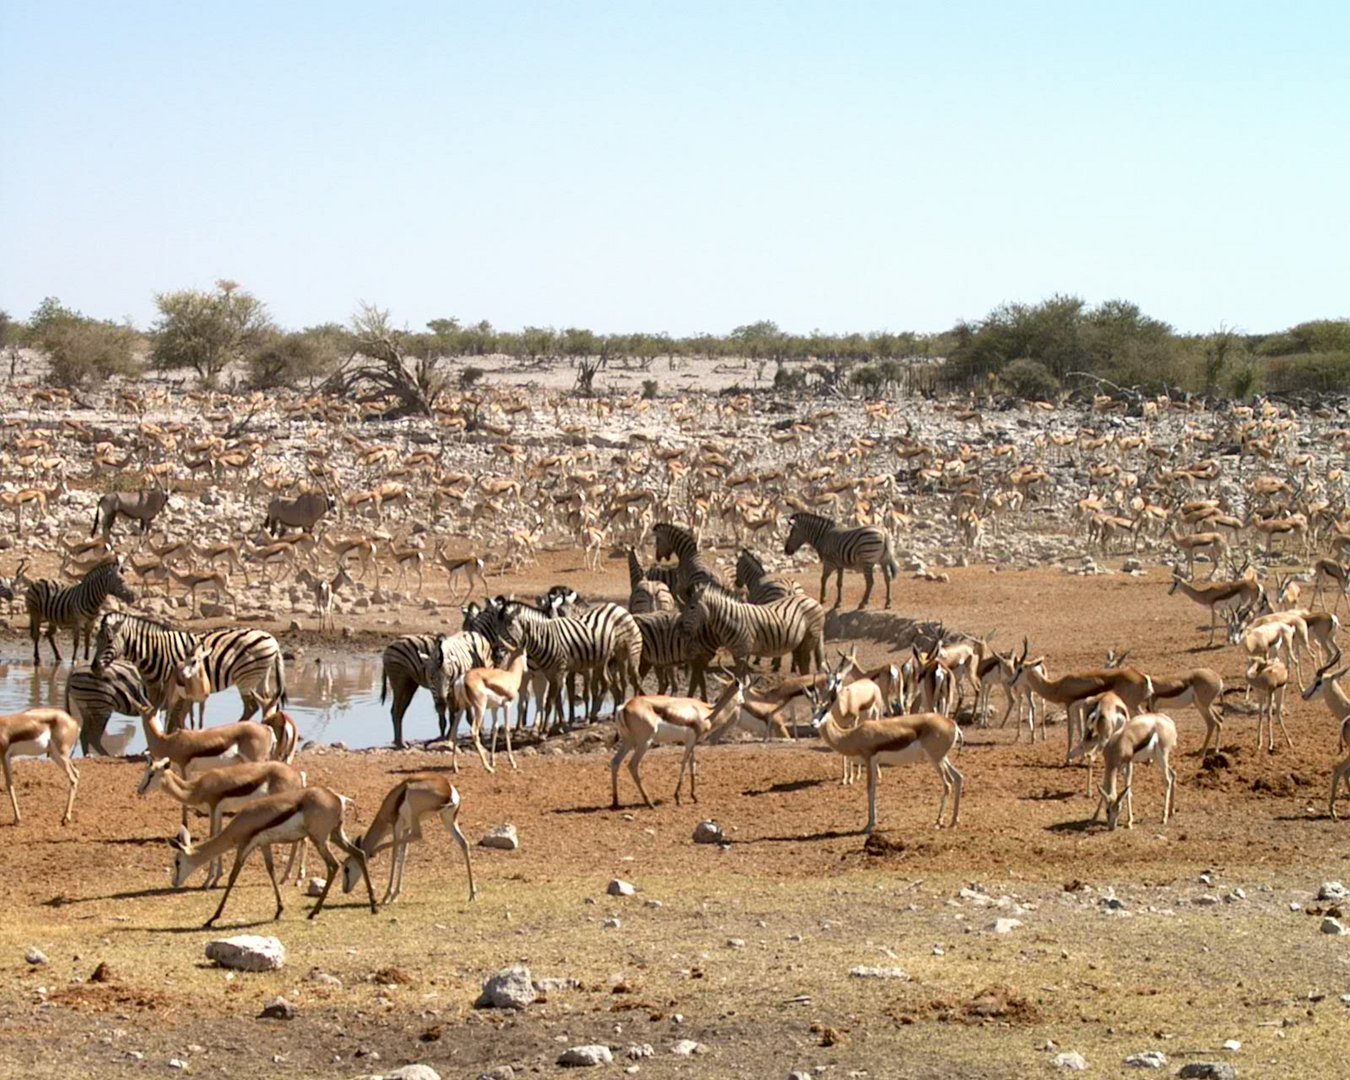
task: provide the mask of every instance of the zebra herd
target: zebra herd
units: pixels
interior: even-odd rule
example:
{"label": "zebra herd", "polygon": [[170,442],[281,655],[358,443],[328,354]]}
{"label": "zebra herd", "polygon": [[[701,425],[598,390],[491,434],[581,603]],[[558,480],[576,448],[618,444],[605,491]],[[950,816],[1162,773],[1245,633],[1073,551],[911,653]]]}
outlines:
{"label": "zebra herd", "polygon": [[[403,716],[418,687],[431,691],[442,739],[453,733],[465,704],[457,699],[456,686],[470,668],[487,666],[512,648],[524,649],[542,732],[562,724],[563,700],[569,702],[567,725],[576,721],[575,681],[580,678],[588,716],[595,720],[607,695],[616,711],[628,696],[643,693],[643,679],[653,673],[659,692],[674,690],[676,674],[686,671],[689,693],[707,696],[706,671],[721,651],[728,653],[741,676],[756,659],[790,657],[794,673],[824,670],[825,578],[849,568],[863,571],[870,596],[874,565],[883,568],[889,607],[892,580],[898,570],[887,534],[878,528],[839,529],[830,519],[807,513],[793,516],[787,547],[790,553],[807,543],[820,554],[824,568],[821,602],[806,596],[787,578],[766,573],[762,558],[747,549],[739,553],[734,584],[745,591],[748,601],[726,588],[712,552],[700,549],[692,531],[664,521],[653,526],[657,564],[644,570],[635,551],[629,549],[630,594],[628,607],[602,602],[576,612],[577,594],[564,586],[555,586],[535,604],[504,596],[462,608],[464,622],[459,634],[411,635],[391,643],[384,651],[380,702],[391,692],[394,745],[405,746]],[[527,723],[527,698],[522,694],[518,724]]]}

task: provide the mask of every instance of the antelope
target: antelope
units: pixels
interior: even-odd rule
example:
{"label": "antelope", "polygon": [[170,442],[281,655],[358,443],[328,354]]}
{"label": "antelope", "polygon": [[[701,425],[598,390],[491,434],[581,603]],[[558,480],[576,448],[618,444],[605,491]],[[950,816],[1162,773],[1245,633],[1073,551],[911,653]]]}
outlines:
{"label": "antelope", "polygon": [[335,553],[339,567],[345,567],[350,556],[355,555],[362,567],[359,579],[364,581],[369,571],[375,568],[378,581],[378,567],[375,561],[376,551],[375,541],[364,537],[350,537],[339,540],[327,540],[328,546]]}
{"label": "antelope", "polygon": [[964,778],[949,760],[950,753],[960,740],[960,730],[952,719],[937,713],[926,713],[904,716],[862,720],[849,730],[841,729],[834,711],[835,702],[827,697],[818,708],[812,724],[830,748],[846,757],[860,759],[868,770],[868,820],[864,833],[871,834],[876,826],[876,794],[880,764],[910,764],[926,759],[932,763],[938,773],[943,785],[936,826],[941,828],[948,792],[954,792],[954,807],[950,827],[957,826]]}
{"label": "antelope", "polygon": [[422,548],[414,545],[398,547],[393,540],[388,542],[389,554],[396,564],[398,575],[398,587],[403,589],[410,566],[415,570],[418,578],[418,597],[424,593],[424,552]]}
{"label": "antelope", "polygon": [[1202,760],[1207,757],[1211,740],[1217,753],[1222,730],[1222,721],[1215,707],[1220,704],[1224,688],[1221,676],[1210,668],[1198,668],[1173,676],[1152,676],[1153,696],[1148,704],[1151,711],[1162,707],[1177,708],[1190,704],[1194,707],[1206,724],[1206,735],[1201,752]]}
{"label": "antelope", "polygon": [[1028,642],[1025,637],[1022,655],[1014,659],[1015,671],[1012,685],[1015,690],[1024,678],[1033,691],[1046,702],[1066,706],[1066,722],[1068,741],[1066,760],[1073,747],[1075,731],[1083,731],[1082,717],[1085,699],[1113,690],[1132,712],[1138,712],[1154,691],[1150,678],[1133,667],[1095,669],[1071,674],[1052,679],[1046,676],[1043,657],[1027,660]]}
{"label": "antelope", "polygon": [[[518,700],[528,663],[525,648],[517,647],[508,654],[504,668],[488,667],[471,668],[455,682],[453,690],[456,709],[468,709],[471,716],[471,730],[477,750],[490,772],[495,766],[495,754],[498,731],[505,727],[505,738],[508,758],[513,769],[517,767],[511,744],[511,730],[507,713],[509,706]],[[483,758],[481,731],[485,713],[490,710],[494,717],[491,759]],[[454,753],[454,769],[458,771],[458,741],[453,739]]]}
{"label": "antelope", "polygon": [[[1339,686],[1339,680],[1349,671],[1350,667],[1342,667],[1334,672],[1330,670],[1340,664],[1341,651],[1337,648],[1326,664],[1318,670],[1311,684],[1302,693],[1303,699],[1310,701],[1319,696],[1323,698],[1333,716],[1340,723],[1338,753],[1345,753],[1350,739],[1350,696]],[[1329,807],[1329,814],[1333,820],[1337,820],[1335,806],[1337,793],[1343,779],[1350,792],[1350,756],[1347,756],[1333,768]]]}
{"label": "antelope", "polygon": [[[1079,743],[1070,751],[1069,760],[1074,761],[1080,756],[1084,758],[1088,772],[1088,796],[1092,795],[1092,762],[1115,733],[1121,730],[1130,719],[1130,710],[1119,696],[1112,691],[1107,691],[1093,700],[1085,719],[1085,729]],[[1094,821],[1103,806],[1100,802],[1094,816]]]}
{"label": "antelope", "polygon": [[79,737],[79,724],[69,713],[57,708],[32,708],[21,712],[0,716],[0,758],[16,824],[22,822],[12,770],[12,759],[17,756],[39,756],[43,754],[62,765],[69,783],[68,797],[61,823],[65,825],[71,823],[80,774],[71,760],[71,753]]}
{"label": "antelope", "polygon": [[1262,725],[1266,727],[1268,739],[1267,749],[1272,753],[1275,749],[1273,727],[1277,719],[1288,745],[1292,749],[1292,740],[1289,736],[1283,720],[1283,709],[1288,680],[1288,669],[1282,661],[1253,658],[1246,669],[1246,680],[1250,689],[1255,690],[1260,696],[1258,716],[1258,750],[1262,744]]}
{"label": "antelope", "polygon": [[186,588],[190,594],[193,614],[198,611],[197,589],[203,586],[210,586],[216,594],[217,604],[224,598],[228,598],[237,617],[238,611],[237,597],[229,588],[229,574],[215,571],[191,571],[181,573],[166,564],[167,572],[170,578]]}
{"label": "antelope", "polygon": [[[852,658],[846,658],[841,668],[827,675],[824,697],[832,702],[827,710],[830,721],[840,730],[850,730],[864,720],[879,720],[888,713],[885,695],[876,682],[863,676]],[[861,772],[862,762],[856,757],[844,754],[843,759],[843,771],[841,784],[852,784]],[[818,710],[821,706],[812,693],[813,702]]]}
{"label": "antelope", "polygon": [[1199,532],[1188,535],[1178,534],[1174,526],[1167,534],[1174,544],[1184,552],[1188,563],[1188,575],[1193,579],[1195,572],[1195,556],[1201,553],[1209,555],[1211,562],[1210,580],[1213,580],[1219,568],[1221,558],[1227,555],[1228,544],[1219,532]]}
{"label": "antelope", "polygon": [[628,768],[637,788],[648,808],[656,808],[641,781],[640,763],[652,746],[664,743],[683,743],[685,747],[674,796],[678,806],[686,767],[690,773],[690,799],[697,803],[695,749],[699,741],[737,720],[744,698],[746,682],[731,675],[729,681],[713,705],[696,698],[661,695],[640,695],[625,702],[616,716],[618,746],[610,764],[611,771],[612,809],[620,809],[618,793],[618,769],[631,752]]}
{"label": "antelope", "polygon": [[1295,622],[1291,620],[1266,622],[1260,625],[1250,622],[1246,611],[1230,612],[1228,639],[1230,644],[1240,644],[1249,657],[1267,659],[1283,659],[1293,666],[1295,677],[1301,684],[1301,675],[1295,643],[1297,631]]}
{"label": "antelope", "polygon": [[[1005,727],[1015,705],[1018,711],[1015,742],[1020,740],[1023,705],[1026,707],[1028,729],[1030,738],[1034,743],[1036,732],[1034,696],[1026,684],[1015,691],[1013,684],[1015,672],[1014,657],[1012,653],[1006,656],[990,649],[990,654],[980,662],[977,671],[977,708],[981,727],[988,727],[988,715],[994,687],[1002,689],[1007,703],[999,727]],[[1042,740],[1047,737],[1044,723],[1041,729]]]}
{"label": "antelope", "polygon": [[343,891],[350,894],[370,859],[386,848],[393,848],[389,886],[381,903],[387,905],[398,899],[401,891],[408,846],[414,841],[422,839],[421,820],[431,814],[438,814],[462,851],[469,880],[469,901],[474,901],[477,897],[468,843],[457,822],[461,799],[457,789],[439,773],[420,773],[404,779],[389,791],[366,832],[352,841],[364,855],[364,861],[350,856],[343,866]]}
{"label": "antelope", "polygon": [[1249,607],[1257,602],[1262,591],[1261,587],[1254,577],[1244,576],[1232,581],[1201,585],[1188,582],[1181,577],[1179,569],[1174,568],[1172,585],[1169,589],[1169,596],[1179,590],[1189,599],[1207,609],[1211,615],[1209,646],[1213,646],[1219,611],[1227,612],[1237,608]]}
{"label": "antelope", "polygon": [[[1132,782],[1134,765],[1157,762],[1162,769],[1165,788],[1162,821],[1164,826],[1174,813],[1176,772],[1169,761],[1177,743],[1176,727],[1170,718],[1160,713],[1143,713],[1130,720],[1105,743],[1104,752],[1105,782],[1098,790],[1106,805],[1108,830],[1115,831],[1123,803],[1126,810],[1126,828],[1133,828]],[[1123,781],[1123,790],[1116,794],[1117,780]]]}
{"label": "antelope", "polygon": [[[185,778],[190,767],[199,770],[238,761],[262,762],[271,756],[276,744],[276,735],[269,727],[249,721],[198,730],[180,730],[166,736],[152,714],[142,715],[142,723],[149,753],[155,760],[168,759]],[[187,810],[185,806],[182,819],[186,825]]]}
{"label": "antelope", "polygon": [[321,910],[340,868],[328,845],[331,841],[360,865],[367,889],[372,916],[377,909],[363,850],[349,840],[343,828],[343,816],[348,800],[325,787],[308,787],[266,796],[245,806],[222,832],[195,847],[185,825],[169,843],[176,853],[172,870],[173,887],[180,888],[195,871],[233,850],[236,855],[221,902],[203,927],[210,928],[222,914],[243,865],[252,851],[260,846],[276,900],[275,920],[280,918],[284,907],[273,864],[271,844],[311,841],[320,854],[327,870],[324,887],[308,918],[313,919]]}
{"label": "antelope", "polygon": [[[137,788],[137,795],[145,796],[157,789],[162,789],[186,808],[198,809],[210,816],[210,836],[220,834],[224,812],[232,812],[256,798],[305,787],[305,774],[280,761],[247,762],[208,770],[188,779],[181,778],[172,768],[172,762],[166,758],[157,760],[147,753],[145,772]],[[209,888],[215,885],[223,874],[223,860],[217,860],[212,866],[203,887]],[[283,880],[289,880],[296,853],[294,847]],[[299,875],[303,877],[303,854]]]}
{"label": "antelope", "polygon": [[[469,600],[473,594],[475,579],[486,597],[489,591],[483,574],[484,562],[482,558],[472,555],[456,558],[446,556],[443,545],[435,551],[435,559],[447,573],[449,587],[453,604]],[[456,578],[464,578],[466,591],[462,600],[454,600]]]}
{"label": "antelope", "polygon": [[1313,568],[1313,580],[1314,592],[1312,600],[1314,604],[1318,602],[1325,587],[1330,583],[1334,583],[1337,590],[1337,598],[1333,613],[1338,611],[1342,600],[1350,596],[1350,568],[1332,559],[1318,559]]}

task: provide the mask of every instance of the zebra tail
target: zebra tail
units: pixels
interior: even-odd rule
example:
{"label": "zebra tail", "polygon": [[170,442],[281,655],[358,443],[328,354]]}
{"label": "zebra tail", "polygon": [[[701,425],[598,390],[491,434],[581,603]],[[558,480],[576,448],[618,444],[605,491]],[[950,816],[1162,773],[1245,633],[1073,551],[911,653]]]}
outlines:
{"label": "zebra tail", "polygon": [[379,701],[381,705],[385,704],[387,692],[387,672],[382,673]]}
{"label": "zebra tail", "polygon": [[277,701],[278,707],[284,707],[288,702],[288,698],[285,679],[285,667],[284,660],[278,653],[277,664],[277,672],[278,692]]}
{"label": "zebra tail", "polygon": [[101,505],[96,505],[95,512],[92,526],[90,534],[91,539],[95,535],[98,529],[101,507]]}
{"label": "zebra tail", "polygon": [[898,562],[893,553],[893,544],[891,536],[887,533],[885,544],[883,551],[883,571],[887,577],[893,579],[898,575],[900,567]]}

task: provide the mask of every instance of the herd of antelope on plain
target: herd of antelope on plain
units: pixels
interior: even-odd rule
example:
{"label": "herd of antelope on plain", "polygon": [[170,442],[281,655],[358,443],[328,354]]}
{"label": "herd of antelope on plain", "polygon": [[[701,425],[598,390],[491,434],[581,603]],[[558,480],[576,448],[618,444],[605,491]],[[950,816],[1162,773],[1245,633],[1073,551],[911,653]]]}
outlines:
{"label": "herd of antelope on plain", "polygon": [[[387,849],[391,864],[385,904],[400,897],[407,851],[425,817],[438,813],[464,854],[471,899],[478,894],[454,785],[431,771],[395,784],[364,834],[346,833],[347,800],[295,767],[300,732],[286,710],[286,663],[277,636],[248,622],[272,621],[283,600],[332,631],[359,610],[426,602],[426,574],[443,575],[457,626],[397,637],[383,650],[380,700],[390,702],[394,746],[407,746],[403,719],[418,689],[428,689],[457,773],[461,730],[486,770],[496,770],[499,736],[512,769],[522,734],[537,739],[613,716],[610,803],[618,809],[623,762],[644,805],[653,807],[640,767],[653,746],[683,747],[674,799],[697,798],[697,747],[739,731],[792,743],[809,731],[840,758],[845,783],[867,774],[867,833],[876,828],[880,766],[928,762],[941,782],[936,825],[957,827],[967,783],[959,764],[966,728],[988,729],[996,691],[1004,704],[997,726],[1044,741],[1050,709],[1065,712],[1065,762],[1085,761],[1095,818],[1132,827],[1134,766],[1157,763],[1164,782],[1157,815],[1164,825],[1177,810],[1180,710],[1191,705],[1204,725],[1201,764],[1218,754],[1232,694],[1256,701],[1258,745],[1276,753],[1288,689],[1327,703],[1340,737],[1328,808],[1334,820],[1339,786],[1350,788],[1350,696],[1343,688],[1338,609],[1350,593],[1350,518],[1344,473],[1299,448],[1315,440],[1336,456],[1350,449],[1350,433],[1272,403],[1212,411],[1154,398],[1126,418],[1124,402],[1101,397],[1076,417],[1029,409],[1030,422],[927,405],[947,426],[923,436],[888,403],[869,403],[861,429],[846,403],[769,425],[746,396],[552,402],[552,412],[507,389],[448,395],[428,421],[389,428],[349,403],[296,396],[257,401],[241,430],[224,398],[196,394],[202,424],[154,420],[155,393],[123,392],[118,404],[138,416],[114,429],[73,417],[70,400],[35,391],[34,413],[0,453],[19,538],[13,575],[0,580],[0,597],[24,607],[36,666],[43,635],[58,666],[57,630],[72,632],[72,667],[61,701],[0,718],[0,757],[16,823],[20,815],[11,759],[44,753],[61,764],[70,783],[64,821],[71,821],[80,777],[72,752],[98,753],[111,714],[137,718],[148,746],[140,793],[160,790],[182,805],[182,832],[173,839],[175,886],[204,866],[214,884],[234,856],[217,919],[249,854],[260,848],[282,914],[271,845],[295,844],[283,880],[292,880],[296,853],[312,844],[328,871],[315,916],[340,869],[346,891],[364,882],[371,912],[378,909],[367,863]],[[1210,646],[1218,634],[1242,656],[1243,682],[1229,687],[1212,667],[1146,672],[1112,651],[1102,667],[1070,671],[1031,650],[1032,626],[1016,648],[903,618],[902,571],[940,582],[915,552],[937,553],[944,565],[1011,558],[1008,537],[1038,531],[1065,550],[1158,560],[1171,566],[1171,589],[1206,611]],[[863,576],[861,606],[889,610],[891,653],[868,670],[838,632],[845,571]],[[545,550],[578,552],[586,578],[556,585],[532,602],[488,586],[534,565]],[[627,559],[626,602],[581,599],[610,554]],[[234,686],[244,707],[237,723],[202,727],[205,698]],[[209,836],[196,843],[186,831],[190,807],[209,815]],[[176,622],[201,613],[241,624],[191,631]],[[818,596],[795,580],[814,561],[820,572]],[[67,534],[68,524],[93,511],[89,536]],[[52,563],[56,577],[32,577],[37,561]]]}

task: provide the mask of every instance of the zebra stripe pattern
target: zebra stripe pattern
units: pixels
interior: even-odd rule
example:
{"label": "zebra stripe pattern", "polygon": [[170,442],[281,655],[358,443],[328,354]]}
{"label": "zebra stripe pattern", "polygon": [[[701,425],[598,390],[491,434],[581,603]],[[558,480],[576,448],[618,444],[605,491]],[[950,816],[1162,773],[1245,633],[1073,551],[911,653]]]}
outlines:
{"label": "zebra stripe pattern", "polygon": [[[556,716],[561,722],[563,690],[571,675],[585,675],[591,718],[597,716],[604,683],[605,669],[614,650],[612,623],[602,620],[593,623],[571,616],[551,617],[549,613],[519,602],[499,598],[494,603],[501,641],[509,647],[519,645],[525,648],[529,664],[547,675],[549,681],[548,698],[549,708],[544,720],[546,727],[550,716]],[[569,726],[575,721],[575,702],[569,700]]]}
{"label": "zebra stripe pattern", "polygon": [[453,635],[411,635],[400,638],[388,645],[383,652],[380,703],[385,703],[389,690],[393,693],[391,712],[394,745],[404,748],[403,721],[407,709],[418,688],[429,689],[436,709],[441,740],[449,737],[452,730],[449,719],[451,688],[455,680],[472,668],[487,666],[492,656],[492,642],[485,634],[467,630]]}
{"label": "zebra stripe pattern", "polygon": [[633,618],[642,636],[642,649],[640,674],[643,678],[650,671],[655,671],[658,692],[666,693],[675,691],[674,669],[690,664],[689,694],[694,694],[695,685],[701,685],[706,694],[704,673],[714,654],[711,650],[701,647],[681,630],[681,614],[675,610],[634,614]]}
{"label": "zebra stripe pattern", "polygon": [[706,582],[721,585],[723,581],[717,571],[714,556],[708,552],[699,552],[693,534],[687,530],[669,523],[662,522],[654,527],[657,561],[673,556],[679,560],[672,589],[678,601],[687,601],[691,590],[696,585]]}
{"label": "zebra stripe pattern", "polygon": [[790,517],[790,530],[785,546],[785,555],[793,555],[804,543],[815,549],[822,562],[820,603],[825,603],[827,581],[831,571],[837,574],[836,608],[842,603],[842,580],[845,569],[862,571],[867,586],[858,608],[865,607],[873,589],[875,565],[881,566],[886,588],[885,607],[891,607],[891,584],[900,567],[893,554],[889,535],[881,528],[872,526],[844,529],[839,528],[834,520],[817,514],[799,512]]}
{"label": "zebra stripe pattern", "polygon": [[672,573],[674,568],[655,568],[644,572],[634,549],[629,548],[627,554],[630,578],[630,595],[628,609],[633,615],[656,611],[673,611],[676,606],[670,586],[665,582],[651,577],[653,570],[660,570],[667,574]]}
{"label": "zebra stripe pattern", "polygon": [[765,604],[797,595],[800,591],[794,582],[783,576],[767,574],[762,561],[758,555],[748,549],[741,549],[736,566],[734,583],[737,588],[744,588],[751,603]]}
{"label": "zebra stripe pattern", "polygon": [[84,637],[85,658],[89,659],[92,628],[108,596],[112,595],[126,603],[134,603],[136,598],[121,577],[121,559],[114,557],[98,564],[88,571],[77,584],[66,586],[51,579],[39,579],[29,586],[25,594],[25,602],[30,621],[30,636],[32,640],[35,666],[40,666],[39,649],[42,625],[47,624],[46,636],[56,663],[60,664],[62,659],[55,641],[55,631],[62,627],[73,627],[72,660],[78,651],[81,633]]}
{"label": "zebra stripe pattern", "polygon": [[796,596],[764,605],[741,602],[716,585],[704,585],[696,589],[681,617],[681,629],[694,641],[708,649],[726,648],[737,661],[738,673],[743,675],[752,657],[775,657],[792,654],[794,671],[805,674],[813,661],[817,670],[823,670],[825,612],[822,606],[808,597]]}
{"label": "zebra stripe pattern", "polygon": [[153,711],[153,706],[148,699],[139,669],[129,661],[115,660],[96,673],[86,666],[72,670],[65,687],[65,710],[80,722],[80,743],[83,754],[90,757],[91,749],[101,755],[107,755],[102,740],[109,719],[113,713],[138,718]]}
{"label": "zebra stripe pattern", "polygon": [[265,715],[286,702],[284,662],[277,639],[264,630],[244,628],[228,628],[211,631],[200,636],[142,616],[113,611],[102,617],[91,670],[98,675],[120,656],[136,664],[153,704],[163,700],[164,688],[172,669],[200,650],[212,694],[232,686],[238,688],[244,707],[241,722],[261,709]]}

